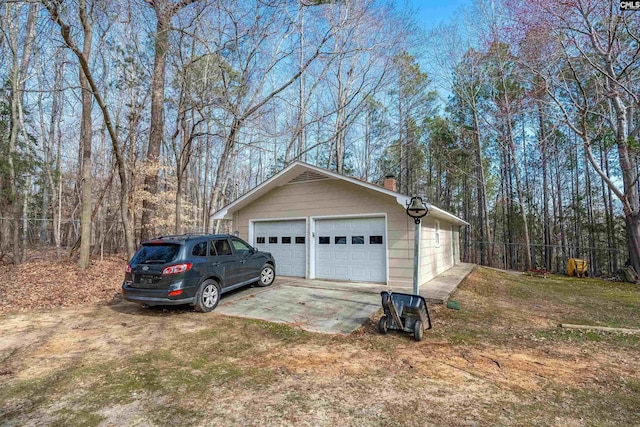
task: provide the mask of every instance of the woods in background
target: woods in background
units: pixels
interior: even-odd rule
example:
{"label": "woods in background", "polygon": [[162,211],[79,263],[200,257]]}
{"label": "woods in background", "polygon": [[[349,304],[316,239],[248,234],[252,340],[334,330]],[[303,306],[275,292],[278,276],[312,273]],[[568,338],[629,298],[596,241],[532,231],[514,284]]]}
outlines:
{"label": "woods in background", "polygon": [[191,231],[223,232],[228,224],[210,222],[210,215],[297,159],[379,184],[387,173],[396,174],[399,192],[421,196],[471,223],[461,234],[461,253],[466,261],[515,269],[539,268],[564,272],[568,257],[588,258],[592,272],[612,275],[627,263],[640,272],[639,124],[640,90],[640,13],[619,10],[618,2],[597,0],[553,1],[480,1],[450,24],[423,35],[410,13],[391,1],[84,0],[5,2],[0,11],[0,79],[0,253],[20,264],[30,246],[45,245],[78,252],[80,265],[87,268],[92,253],[121,252],[131,255],[140,241],[153,236]]}

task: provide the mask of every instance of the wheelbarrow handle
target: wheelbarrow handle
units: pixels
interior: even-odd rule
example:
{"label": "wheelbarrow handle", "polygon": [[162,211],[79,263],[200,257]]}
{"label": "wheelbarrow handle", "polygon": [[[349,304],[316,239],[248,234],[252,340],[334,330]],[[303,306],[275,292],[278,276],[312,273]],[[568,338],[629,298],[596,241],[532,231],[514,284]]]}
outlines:
{"label": "wheelbarrow handle", "polygon": [[428,322],[428,327],[426,328],[427,330],[432,329],[432,325],[428,309],[425,301],[424,307],[425,305],[425,310]]}

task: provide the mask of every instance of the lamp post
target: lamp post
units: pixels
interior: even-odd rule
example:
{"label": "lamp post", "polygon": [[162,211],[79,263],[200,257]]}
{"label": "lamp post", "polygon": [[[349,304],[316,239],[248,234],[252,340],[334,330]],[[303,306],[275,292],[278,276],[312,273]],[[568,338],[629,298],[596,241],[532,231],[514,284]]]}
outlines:
{"label": "lamp post", "polygon": [[419,259],[419,250],[420,228],[421,219],[428,214],[428,208],[424,205],[423,200],[419,197],[412,197],[406,209],[407,215],[414,219],[415,224],[414,239],[414,260],[413,283],[413,292],[415,295],[419,295],[418,273]]}

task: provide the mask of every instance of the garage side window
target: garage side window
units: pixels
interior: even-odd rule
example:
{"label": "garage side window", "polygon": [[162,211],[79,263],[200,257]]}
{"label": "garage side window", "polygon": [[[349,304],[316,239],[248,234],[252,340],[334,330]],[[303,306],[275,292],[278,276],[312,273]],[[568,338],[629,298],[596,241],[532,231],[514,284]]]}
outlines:
{"label": "garage side window", "polygon": [[296,237],[295,239],[295,243],[298,244],[304,244],[305,242],[305,237],[303,236],[301,237]]}
{"label": "garage side window", "polygon": [[283,236],[281,239],[281,243],[284,244],[291,244],[291,237],[287,236]]}
{"label": "garage side window", "polygon": [[330,237],[328,236],[320,236],[319,239],[319,244],[330,244]]}
{"label": "garage side window", "polygon": [[383,236],[375,235],[373,235],[369,237],[369,243],[373,245],[382,244],[383,244]]}
{"label": "garage side window", "polygon": [[364,244],[364,236],[352,236],[351,238],[351,242],[353,245],[357,245]]}
{"label": "garage side window", "polygon": [[256,244],[264,244],[265,242],[265,237],[257,237],[256,240]]}
{"label": "garage side window", "polygon": [[278,242],[278,238],[277,236],[275,237],[269,237],[269,244],[277,244]]}
{"label": "garage side window", "polygon": [[232,254],[230,246],[227,240],[225,239],[223,240],[216,240],[212,242],[214,246],[216,252],[218,256],[225,255],[230,255]]}
{"label": "garage side window", "polygon": [[434,235],[435,245],[436,247],[440,247],[440,224],[438,220],[435,220],[434,225],[434,229],[435,233]]}
{"label": "garage side window", "polygon": [[347,243],[347,239],[346,236],[335,236],[335,244],[345,244]]}

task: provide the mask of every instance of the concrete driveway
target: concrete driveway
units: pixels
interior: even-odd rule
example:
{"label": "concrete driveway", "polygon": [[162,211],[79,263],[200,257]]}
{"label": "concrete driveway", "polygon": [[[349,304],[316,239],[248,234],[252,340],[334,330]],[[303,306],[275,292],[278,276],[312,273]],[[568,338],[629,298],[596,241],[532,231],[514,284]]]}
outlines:
{"label": "concrete driveway", "polygon": [[386,286],[379,284],[347,283],[339,283],[316,280],[309,280],[280,276],[270,288],[250,288],[224,295],[215,311],[226,315],[259,319],[273,322],[294,324],[306,330],[324,333],[337,333],[348,334],[360,327],[381,307],[380,292]]}
{"label": "concrete driveway", "polygon": [[[377,283],[341,282],[278,276],[272,286],[267,288],[251,287],[223,295],[216,312],[232,316],[260,319],[273,322],[294,324],[306,330],[324,333],[336,333],[349,334],[364,324],[381,306],[380,291],[389,290],[396,292],[412,293],[412,287],[390,287]],[[460,263],[421,286],[420,293],[430,303],[445,303],[458,286],[476,266],[472,264]]]}

